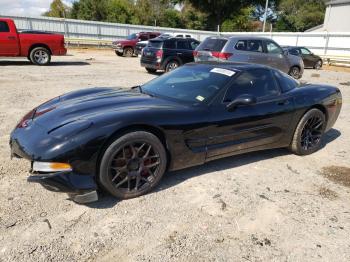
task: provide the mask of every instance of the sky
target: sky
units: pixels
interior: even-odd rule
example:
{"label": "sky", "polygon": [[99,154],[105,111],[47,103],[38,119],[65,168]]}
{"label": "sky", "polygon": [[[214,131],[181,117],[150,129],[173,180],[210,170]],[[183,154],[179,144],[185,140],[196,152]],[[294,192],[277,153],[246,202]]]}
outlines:
{"label": "sky", "polygon": [[[48,10],[52,0],[0,0],[0,15],[13,15],[34,16],[39,16],[43,13]],[[73,0],[64,0],[63,2],[71,7],[71,3],[75,1]]]}

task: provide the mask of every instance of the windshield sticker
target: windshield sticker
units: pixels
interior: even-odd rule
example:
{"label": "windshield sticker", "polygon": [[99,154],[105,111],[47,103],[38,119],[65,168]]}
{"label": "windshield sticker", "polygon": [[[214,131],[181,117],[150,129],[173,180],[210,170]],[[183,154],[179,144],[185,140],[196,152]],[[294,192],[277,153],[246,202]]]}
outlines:
{"label": "windshield sticker", "polygon": [[221,68],[213,68],[210,72],[222,74],[230,77],[234,75],[236,73],[233,71]]}
{"label": "windshield sticker", "polygon": [[200,101],[201,101],[201,102],[205,100],[205,98],[199,95],[195,98]]}

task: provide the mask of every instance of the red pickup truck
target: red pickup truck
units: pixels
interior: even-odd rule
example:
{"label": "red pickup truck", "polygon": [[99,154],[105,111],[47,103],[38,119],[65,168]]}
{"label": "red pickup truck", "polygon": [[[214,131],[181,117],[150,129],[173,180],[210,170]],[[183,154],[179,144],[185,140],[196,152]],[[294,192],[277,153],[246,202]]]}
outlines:
{"label": "red pickup truck", "polygon": [[64,36],[59,34],[53,34],[44,32],[34,31],[26,31],[18,32],[15,25],[14,20],[5,18],[0,18],[0,56],[13,57],[26,57],[33,63],[37,65],[46,65],[50,63],[52,55],[65,55],[67,51],[65,47],[64,40]]}
{"label": "red pickup truck", "polygon": [[154,38],[158,37],[160,34],[159,32],[142,32],[138,33],[134,33],[129,35],[126,39],[122,40],[114,41],[112,44],[112,46],[118,56],[123,56],[132,57],[135,53],[136,55],[136,50],[135,48],[137,43],[141,41],[147,41]]}

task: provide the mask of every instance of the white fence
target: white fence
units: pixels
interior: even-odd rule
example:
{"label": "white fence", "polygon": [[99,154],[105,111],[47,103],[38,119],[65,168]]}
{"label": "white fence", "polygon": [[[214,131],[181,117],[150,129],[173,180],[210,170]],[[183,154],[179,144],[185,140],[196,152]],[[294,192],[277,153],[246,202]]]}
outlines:
{"label": "white fence", "polygon": [[[190,34],[199,40],[204,40],[206,37],[218,35],[218,32],[168,28],[134,25],[88,21],[68,19],[41,17],[33,17],[11,16],[0,14],[0,17],[6,17],[14,19],[17,27],[21,30],[40,30],[64,34],[66,38],[70,41],[78,40],[82,43],[88,40],[100,40],[95,42],[109,41],[124,38],[131,33],[136,33],[142,31],[158,31],[166,33],[185,33]],[[239,32],[233,32],[229,33],[221,33],[221,35],[229,36],[232,35],[251,35],[268,37],[273,39],[281,45],[293,45],[306,46],[315,53],[327,57],[341,57],[350,58],[350,32],[338,33],[319,32],[293,33],[261,33]]]}

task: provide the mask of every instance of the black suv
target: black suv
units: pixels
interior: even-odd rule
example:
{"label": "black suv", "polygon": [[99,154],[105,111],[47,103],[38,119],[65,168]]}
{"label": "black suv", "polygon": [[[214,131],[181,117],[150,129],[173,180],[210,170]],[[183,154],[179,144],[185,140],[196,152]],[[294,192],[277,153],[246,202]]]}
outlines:
{"label": "black suv", "polygon": [[186,63],[193,62],[194,60],[193,52],[200,42],[192,38],[171,38],[167,39],[161,38],[156,38],[149,41],[148,45],[144,48],[141,57],[141,66],[145,67],[148,72],[155,72],[158,70],[164,70],[167,72],[172,70]]}

